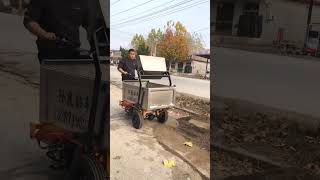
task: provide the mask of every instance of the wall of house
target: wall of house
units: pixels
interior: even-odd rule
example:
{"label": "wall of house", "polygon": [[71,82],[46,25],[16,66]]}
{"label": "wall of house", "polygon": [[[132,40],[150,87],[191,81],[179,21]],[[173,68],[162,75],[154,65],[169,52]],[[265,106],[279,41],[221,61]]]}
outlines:
{"label": "wall of house", "polygon": [[[287,40],[294,41],[298,43],[303,44],[305,36],[306,28],[306,24],[308,12],[308,8],[307,4],[291,2],[286,0],[262,0],[260,3],[260,14],[264,17],[263,30],[261,38],[265,41],[269,41],[271,42],[276,39],[279,28],[284,28],[284,39]],[[312,17],[312,22],[320,22],[320,6],[314,6]],[[274,17],[273,21],[266,21],[268,14]]]}
{"label": "wall of house", "polygon": [[[206,72],[206,62],[192,61],[192,74],[197,74],[204,75]],[[210,63],[208,63],[208,71],[210,71]]]}
{"label": "wall of house", "polygon": [[237,26],[239,22],[240,16],[241,15],[243,14],[243,7],[244,3],[251,3],[249,2],[259,3],[260,0],[237,0],[233,2],[235,3],[234,6],[234,11],[233,26],[232,35],[236,36],[238,31],[238,30]]}
{"label": "wall of house", "polygon": [[[220,2],[234,2],[235,6],[234,15],[232,35],[235,36],[237,35],[237,25],[239,21],[239,17],[242,13],[243,2],[260,2],[260,8],[259,14],[263,16],[262,34],[260,38],[246,38],[240,37],[237,39],[233,38],[223,37],[224,42],[235,43],[263,44],[271,44],[277,37],[277,33],[280,28],[284,29],[284,39],[297,42],[299,44],[303,44],[305,37],[307,16],[308,12],[308,8],[307,4],[292,2],[288,0],[220,0]],[[320,6],[314,6],[312,17],[312,23],[320,23]],[[214,23],[217,15],[213,12],[213,19]],[[217,1],[214,5],[214,10],[216,10],[216,5]],[[213,39],[223,38],[218,36],[217,36]],[[272,18],[273,15],[273,20],[271,21],[267,20]]]}

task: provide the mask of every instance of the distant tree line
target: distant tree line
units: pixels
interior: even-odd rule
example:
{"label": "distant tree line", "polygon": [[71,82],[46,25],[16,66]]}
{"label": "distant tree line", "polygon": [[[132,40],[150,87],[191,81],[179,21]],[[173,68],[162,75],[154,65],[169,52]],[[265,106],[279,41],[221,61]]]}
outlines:
{"label": "distant tree line", "polygon": [[[164,31],[161,31],[161,29],[151,29],[151,30],[146,38],[140,34],[135,34],[131,41],[131,47],[135,49],[139,55],[148,55],[159,56],[164,57],[167,61],[167,63],[175,62],[179,62],[187,60],[190,55],[191,55],[193,51],[196,51],[204,48],[202,42],[201,36],[195,32],[188,32],[181,22],[168,21],[164,27]],[[122,58],[126,58],[128,50],[122,47],[120,47],[121,54]]]}

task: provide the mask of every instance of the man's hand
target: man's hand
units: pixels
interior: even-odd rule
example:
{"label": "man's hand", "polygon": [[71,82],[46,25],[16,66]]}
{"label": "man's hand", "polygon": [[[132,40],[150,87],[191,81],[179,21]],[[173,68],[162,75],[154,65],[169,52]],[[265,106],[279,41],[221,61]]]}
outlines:
{"label": "man's hand", "polygon": [[38,23],[34,21],[30,21],[30,22],[26,24],[26,27],[28,30],[39,38],[43,40],[56,40],[57,37],[56,36],[54,33],[45,31]]}
{"label": "man's hand", "polygon": [[129,72],[123,71],[122,74],[127,75],[128,73]]}
{"label": "man's hand", "polygon": [[46,32],[43,37],[44,37],[45,40],[56,40],[57,37],[56,37],[55,33],[50,32]]}

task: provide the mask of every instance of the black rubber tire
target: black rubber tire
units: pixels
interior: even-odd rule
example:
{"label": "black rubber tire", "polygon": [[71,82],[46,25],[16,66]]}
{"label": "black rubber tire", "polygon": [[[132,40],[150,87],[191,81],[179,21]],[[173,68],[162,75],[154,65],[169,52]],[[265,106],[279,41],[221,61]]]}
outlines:
{"label": "black rubber tire", "polygon": [[141,128],[143,124],[144,118],[141,113],[137,110],[133,110],[132,121],[132,126],[137,129],[140,129]]}
{"label": "black rubber tire", "polygon": [[157,117],[158,121],[161,123],[165,123],[168,119],[168,114],[167,110],[163,110],[161,111],[160,111]]}
{"label": "black rubber tire", "polygon": [[105,171],[101,163],[92,157],[83,153],[78,153],[78,157],[75,157],[69,169],[65,178],[65,180],[104,180],[108,179]]}

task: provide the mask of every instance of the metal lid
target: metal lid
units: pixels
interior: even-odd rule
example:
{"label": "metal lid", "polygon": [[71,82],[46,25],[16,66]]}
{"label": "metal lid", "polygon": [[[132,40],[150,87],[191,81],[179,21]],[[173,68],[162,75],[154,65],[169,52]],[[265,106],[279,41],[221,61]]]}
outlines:
{"label": "metal lid", "polygon": [[143,69],[143,71],[163,72],[166,72],[167,70],[165,59],[166,58],[161,57],[147,56],[143,55],[139,55],[141,64]]}

